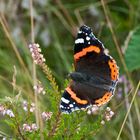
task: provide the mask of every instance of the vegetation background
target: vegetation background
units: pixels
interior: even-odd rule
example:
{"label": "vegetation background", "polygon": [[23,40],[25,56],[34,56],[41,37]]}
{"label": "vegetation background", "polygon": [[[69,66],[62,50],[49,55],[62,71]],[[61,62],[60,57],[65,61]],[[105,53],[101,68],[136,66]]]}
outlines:
{"label": "vegetation background", "polygon": [[[84,140],[82,139],[91,140],[140,140],[140,93],[139,89],[140,85],[140,16],[140,0],[85,0],[4,0],[0,0],[0,110],[0,135],[1,139],[44,139]],[[73,70],[73,52],[74,40],[78,27],[85,24],[93,29],[94,34],[103,42],[105,46],[116,61],[120,69],[120,78],[115,95],[108,105],[111,107],[115,114],[111,120],[103,125],[100,123],[103,118],[103,110],[97,115],[89,115],[85,112],[82,111],[73,113],[69,115],[60,114],[58,108],[61,95],[68,82],[67,77],[68,73]],[[29,44],[34,42],[39,44],[46,61],[46,65],[44,69],[34,64],[28,46]],[[32,87],[38,83],[38,79],[43,84],[46,94],[36,94]],[[13,111],[14,116],[7,116],[2,113],[2,106]],[[38,129],[29,131],[23,127],[27,124],[31,124],[36,123]],[[41,119],[41,112],[52,112],[52,116],[48,117],[45,121]],[[33,112],[28,110],[29,108],[34,107],[31,102],[35,102],[35,108]],[[23,103],[26,99],[26,110],[24,107]]]}

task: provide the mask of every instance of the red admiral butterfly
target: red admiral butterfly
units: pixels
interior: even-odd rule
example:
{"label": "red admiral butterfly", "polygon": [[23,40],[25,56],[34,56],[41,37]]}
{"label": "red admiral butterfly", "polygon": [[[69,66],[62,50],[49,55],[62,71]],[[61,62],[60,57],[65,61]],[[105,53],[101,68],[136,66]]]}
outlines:
{"label": "red admiral butterfly", "polygon": [[61,99],[61,103],[60,106],[61,111],[68,114],[76,110],[84,109],[90,107],[88,106],[95,105],[100,106],[106,103],[111,99],[114,94],[114,91],[118,80],[119,74],[118,66],[113,58],[105,53],[105,49],[103,44],[95,37],[90,27],[83,25],[80,29],[78,33],[77,37],[75,41],[74,53],[74,57],[75,71],[69,74],[70,78],[72,79],[69,85],[65,90]]}

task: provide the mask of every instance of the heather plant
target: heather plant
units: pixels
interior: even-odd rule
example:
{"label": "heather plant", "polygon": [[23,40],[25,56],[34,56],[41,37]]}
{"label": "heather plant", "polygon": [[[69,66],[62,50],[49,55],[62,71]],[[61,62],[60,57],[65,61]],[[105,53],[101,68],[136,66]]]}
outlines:
{"label": "heather plant", "polygon": [[[36,1],[38,0],[4,1],[0,1],[0,34],[0,139],[7,139],[18,140],[16,139],[29,140],[44,140],[48,139],[81,140],[87,139],[88,140],[105,139],[103,140],[116,139],[137,140],[140,136],[139,132],[140,126],[140,115],[139,108],[140,76],[139,72],[140,68],[140,46],[139,48],[140,40],[140,17],[139,13],[140,1],[128,1],[124,0],[120,1],[107,0],[95,1],[90,0],[86,1],[64,1],[58,0],[52,1],[44,0]],[[94,33],[99,39],[103,41],[105,46],[118,63],[120,71],[120,76],[114,97],[112,99],[109,103],[101,107],[94,105],[86,110],[76,111],[70,114],[62,114],[59,108],[60,100],[63,92],[69,81],[68,74],[73,71],[73,53],[74,39],[77,33],[77,28],[84,23],[92,27]]]}

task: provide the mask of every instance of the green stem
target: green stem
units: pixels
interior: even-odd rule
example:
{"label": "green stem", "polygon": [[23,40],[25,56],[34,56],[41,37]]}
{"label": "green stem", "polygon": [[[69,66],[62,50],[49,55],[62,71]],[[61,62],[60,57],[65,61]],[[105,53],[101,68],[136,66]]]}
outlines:
{"label": "green stem", "polygon": [[119,140],[120,138],[120,136],[124,127],[126,121],[129,114],[134,101],[137,94],[138,90],[140,86],[140,80],[137,86],[134,94],[129,107],[123,122],[120,130],[116,140]]}

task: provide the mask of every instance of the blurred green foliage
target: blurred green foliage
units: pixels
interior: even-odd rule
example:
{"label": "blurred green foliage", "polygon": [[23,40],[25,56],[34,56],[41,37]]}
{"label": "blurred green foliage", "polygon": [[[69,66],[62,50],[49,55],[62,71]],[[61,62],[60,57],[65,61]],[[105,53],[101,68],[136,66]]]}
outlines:
{"label": "blurred green foliage", "polygon": [[[105,46],[116,61],[120,68],[120,75],[126,75],[126,72],[121,62],[121,59],[114,43],[113,38],[106,20],[101,2],[96,0],[66,0],[39,0],[41,1],[34,0],[33,3],[35,43],[36,42],[40,44],[43,54],[46,59],[46,63],[56,80],[57,85],[59,86],[57,95],[55,92],[54,87],[51,86],[51,81],[46,78],[47,77],[40,67],[36,66],[37,75],[37,79],[42,82],[46,90],[46,95],[39,95],[38,100],[38,106],[40,111],[49,111],[53,112],[53,116],[49,121],[44,123],[43,136],[47,139],[61,139],[68,140],[66,139],[80,140],[84,139],[91,140],[109,140],[116,139],[120,130],[125,115],[128,109],[127,106],[131,101],[133,93],[129,94],[124,91],[126,90],[121,91],[122,97],[118,99],[118,93],[119,87],[114,97],[109,104],[116,115],[111,121],[102,126],[100,122],[102,119],[102,112],[99,116],[87,115],[87,113],[82,111],[78,113],[76,112],[69,115],[60,115],[58,112],[59,103],[61,95],[68,82],[66,81],[68,73],[73,70],[73,53],[74,39],[76,35],[78,27],[85,24],[91,27],[96,37],[97,37],[103,42]],[[34,102],[35,100],[33,88],[33,65],[31,55],[28,48],[28,44],[32,42],[31,40],[30,1],[26,0],[5,0],[1,0],[0,3],[0,56],[0,103],[13,108],[17,119],[21,123],[18,125],[22,128],[22,124],[26,122],[30,123],[35,121],[35,117],[29,113],[23,111],[21,103],[25,99],[29,102]],[[140,29],[138,28],[140,25],[140,0],[106,0],[107,13],[109,17],[123,56],[125,56],[125,60],[130,76],[132,73],[131,79],[136,85],[140,78],[139,71],[140,73]],[[121,135],[121,139],[126,140],[138,140],[140,136],[140,120],[139,112],[140,102],[139,95],[137,95],[137,105],[133,106],[128,119],[124,127]],[[3,116],[0,116],[0,134],[15,139],[20,139],[17,130],[15,121],[8,117],[5,122]],[[39,131],[35,133],[23,133],[24,136],[29,139],[41,139]],[[16,86],[14,90],[13,83],[14,65],[16,68]],[[6,96],[13,98],[14,102],[5,101]],[[17,103],[15,97],[15,96],[20,93],[20,96]],[[128,87],[124,84],[122,87],[123,89]]]}
{"label": "blurred green foliage", "polygon": [[130,37],[128,37],[132,40],[129,41],[128,48],[126,48],[125,57],[126,63],[128,67],[128,70],[131,71],[136,70],[140,68],[140,46],[139,48],[140,40],[140,28],[137,28],[133,33],[132,32]]}

